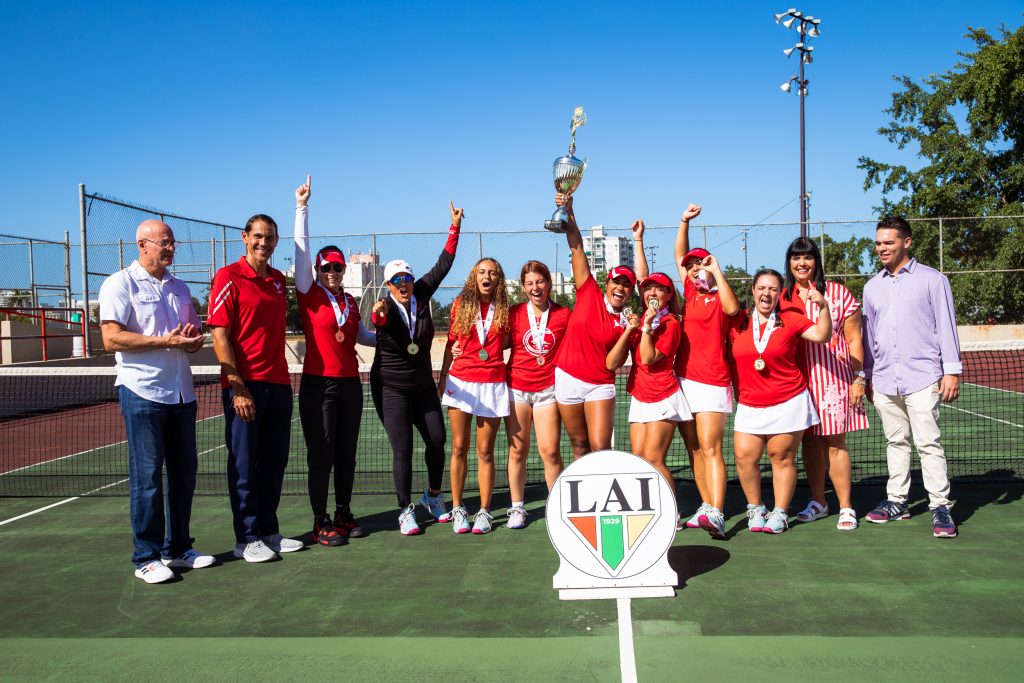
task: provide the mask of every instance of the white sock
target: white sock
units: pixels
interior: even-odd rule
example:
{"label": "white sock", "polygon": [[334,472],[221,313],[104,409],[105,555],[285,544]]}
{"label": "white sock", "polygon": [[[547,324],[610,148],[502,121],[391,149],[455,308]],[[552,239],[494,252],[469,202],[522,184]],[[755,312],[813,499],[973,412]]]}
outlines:
{"label": "white sock", "polygon": [[523,501],[513,501],[511,507],[514,508],[524,508],[524,504]]}

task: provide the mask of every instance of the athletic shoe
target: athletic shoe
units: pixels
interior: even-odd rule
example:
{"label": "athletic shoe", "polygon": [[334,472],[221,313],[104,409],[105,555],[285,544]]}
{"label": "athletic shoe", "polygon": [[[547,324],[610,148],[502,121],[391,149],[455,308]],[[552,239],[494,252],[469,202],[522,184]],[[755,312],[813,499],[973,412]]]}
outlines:
{"label": "athletic shoe", "polygon": [[508,519],[506,526],[512,529],[523,529],[526,525],[526,521],[527,513],[524,507],[518,506],[514,506],[508,509],[507,514]]}
{"label": "athletic shoe", "polygon": [[788,519],[788,514],[784,509],[776,507],[769,513],[761,530],[765,533],[772,534],[780,534],[789,528]]}
{"label": "athletic shoe", "polygon": [[189,549],[177,557],[173,558],[163,558],[161,563],[170,568],[181,568],[196,569],[208,567],[216,563],[216,558],[210,555],[205,555],[193,549]]}
{"label": "athletic shoe", "polygon": [[420,504],[427,509],[427,510],[436,521],[440,523],[446,523],[452,521],[452,513],[446,510],[443,492],[439,492],[436,496],[430,494],[428,487],[424,492],[420,500]]}
{"label": "athletic shoe", "polygon": [[314,525],[312,535],[315,542],[321,545],[334,547],[346,544],[347,538],[337,529],[329,516],[325,514],[314,519]]}
{"label": "athletic shoe", "polygon": [[[699,519],[700,515],[708,511],[711,507],[709,504],[702,502],[695,513],[686,521],[685,526],[688,528],[700,528]],[[677,530],[680,530],[677,526]]]}
{"label": "athletic shoe", "polygon": [[755,506],[748,503],[746,514],[748,518],[748,529],[752,532],[759,532],[763,531],[768,513],[767,508],[762,504]]}
{"label": "athletic shoe", "polygon": [[276,559],[278,557],[276,552],[269,547],[261,540],[257,540],[247,543],[237,543],[233,551],[234,557],[253,563],[260,563]]}
{"label": "athletic shoe", "polygon": [[878,524],[883,524],[891,521],[906,520],[911,517],[908,507],[905,503],[888,500],[884,500],[866,515],[865,519],[870,522]]}
{"label": "athletic shoe", "polygon": [[359,525],[350,510],[337,511],[335,515],[333,524],[338,533],[343,536],[349,538],[359,538],[367,536],[367,532]]}
{"label": "athletic shoe", "polygon": [[726,539],[725,528],[725,519],[723,514],[716,508],[712,506],[704,513],[700,515],[699,519],[700,527],[708,532],[712,538],[719,539]]}
{"label": "athletic shoe", "polygon": [[953,538],[957,536],[957,528],[950,514],[947,506],[943,505],[931,510],[932,517],[933,533],[934,537],[941,538]]}
{"label": "athletic shoe", "polygon": [[416,519],[414,506],[410,504],[399,516],[400,534],[408,536],[421,534],[421,530]]}
{"label": "athletic shoe", "polygon": [[150,584],[162,583],[176,578],[174,572],[166,566],[161,561],[156,560],[137,565],[135,572],[135,576]]}
{"label": "athletic shoe", "polygon": [[675,527],[676,532],[683,531],[686,527],[682,519],[680,514],[677,514],[676,522]]}
{"label": "athletic shoe", "polygon": [[489,533],[492,529],[492,517],[488,510],[481,508],[475,516],[472,529],[472,533],[478,535]]}
{"label": "athletic shoe", "polygon": [[279,533],[262,537],[262,541],[275,553],[286,553],[295,552],[301,550],[305,547],[303,542],[293,539],[284,537]]}
{"label": "athletic shoe", "polygon": [[472,529],[466,509],[462,505],[453,507],[451,513],[453,533],[462,534],[469,533]]}

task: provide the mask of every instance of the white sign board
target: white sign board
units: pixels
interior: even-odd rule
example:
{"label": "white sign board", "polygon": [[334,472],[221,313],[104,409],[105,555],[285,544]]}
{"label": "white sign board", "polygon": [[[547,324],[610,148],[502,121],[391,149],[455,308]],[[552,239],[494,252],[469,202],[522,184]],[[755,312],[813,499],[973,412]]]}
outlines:
{"label": "white sign board", "polygon": [[673,489],[662,475],[644,459],[626,452],[607,450],[591,453],[575,461],[561,473],[550,492],[545,513],[549,537],[560,558],[560,566],[553,578],[553,585],[562,600],[673,596],[678,577],[668,564],[667,553],[675,538],[676,503]]}

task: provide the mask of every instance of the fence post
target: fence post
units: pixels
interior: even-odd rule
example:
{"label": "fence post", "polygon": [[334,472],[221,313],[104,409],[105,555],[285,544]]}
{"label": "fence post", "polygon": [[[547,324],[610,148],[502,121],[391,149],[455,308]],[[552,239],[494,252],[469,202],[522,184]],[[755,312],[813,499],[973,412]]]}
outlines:
{"label": "fence post", "polygon": [[90,323],[88,260],[87,235],[87,217],[85,184],[79,184],[80,224],[81,246],[80,244],[81,260],[83,309],[83,356],[88,358],[91,354]]}
{"label": "fence post", "polygon": [[478,232],[478,260],[483,260],[482,241],[482,232]]}
{"label": "fence post", "polygon": [[939,271],[944,273],[944,239],[943,220],[941,216],[938,220],[939,242]]}
{"label": "fence post", "polygon": [[124,268],[123,243],[123,239],[119,238],[118,241],[118,258],[119,270],[123,270]]}
{"label": "fence post", "polygon": [[66,230],[64,233],[65,237],[64,244],[65,291],[66,298],[65,303],[66,308],[72,308],[71,274],[70,255],[70,233]]}
{"label": "fence post", "polygon": [[211,263],[209,275],[211,284],[215,275],[216,267],[216,238],[211,238]]}
{"label": "fence post", "polygon": [[227,267],[228,263],[227,261],[226,238],[226,226],[221,226],[222,257],[222,265]]}
{"label": "fence post", "polygon": [[[819,223],[820,231],[819,246],[821,254],[822,261],[821,265],[824,273],[825,264],[826,262],[825,251],[825,226],[824,222]],[[789,266],[787,263],[786,265],[787,269]]]}
{"label": "fence post", "polygon": [[703,247],[706,251],[707,249],[707,228],[706,226],[702,226],[703,236]]}
{"label": "fence post", "polygon": [[[29,268],[30,295],[31,305],[34,309],[39,307],[38,297],[38,293],[36,288],[34,266],[34,245],[33,240],[29,237],[28,242]],[[45,340],[44,342],[44,352],[45,350]]]}
{"label": "fence post", "polygon": [[377,238],[376,233],[371,233],[371,243],[372,255],[371,259],[372,271],[373,296],[376,297],[378,292],[377,274],[379,267],[379,255],[377,249]]}

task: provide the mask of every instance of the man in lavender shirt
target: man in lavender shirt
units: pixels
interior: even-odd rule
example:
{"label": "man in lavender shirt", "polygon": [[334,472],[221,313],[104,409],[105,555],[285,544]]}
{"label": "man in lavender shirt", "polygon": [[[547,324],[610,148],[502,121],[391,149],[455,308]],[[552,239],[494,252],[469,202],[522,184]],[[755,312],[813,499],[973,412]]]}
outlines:
{"label": "man in lavender shirt", "polygon": [[951,402],[958,397],[962,369],[951,287],[946,277],[934,269],[919,263],[909,253],[912,242],[911,226],[900,217],[886,217],[877,224],[875,248],[884,268],[866,284],[863,295],[864,375],[869,384],[867,393],[878,411],[887,440],[887,462],[889,474],[886,499],[865,516],[868,521],[880,524],[910,518],[907,501],[910,485],[911,453],[911,434],[919,454],[924,484],[929,495],[934,537],[951,538],[958,534],[950,514],[949,485],[944,449],[940,443],[939,416],[940,401]]}

